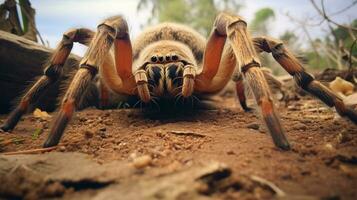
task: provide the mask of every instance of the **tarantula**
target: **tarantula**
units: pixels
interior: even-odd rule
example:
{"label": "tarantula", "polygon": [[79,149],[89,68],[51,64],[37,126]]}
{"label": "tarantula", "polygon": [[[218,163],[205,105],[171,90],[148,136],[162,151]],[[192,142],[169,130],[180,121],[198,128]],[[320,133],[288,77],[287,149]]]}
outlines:
{"label": "tarantula", "polygon": [[275,59],[295,80],[300,87],[317,97],[330,107],[335,107],[338,113],[357,123],[357,112],[352,108],[345,106],[341,98],[319,82],[315,80],[313,76],[306,72],[302,65],[284,45],[281,41],[267,37],[260,37],[252,38],[247,30],[247,24],[241,17],[226,13],[220,13],[215,20],[212,31],[207,41],[199,33],[185,26],[171,23],[165,23],[149,28],[136,38],[132,46],[129,36],[127,22],[120,16],[111,17],[99,24],[96,32],[83,28],[71,30],[65,33],[42,76],[25,94],[16,108],[12,111],[7,120],[1,128],[5,131],[13,129],[30,105],[33,105],[42,93],[58,80],[62,73],[63,66],[70,52],[75,41],[89,46],[69,87],[65,94],[59,111],[54,119],[49,135],[43,146],[48,147],[58,144],[66,127],[83,96],[85,89],[99,72],[100,80],[100,100],[104,105],[108,100],[108,92],[138,97],[142,102],[147,103],[153,98],[169,99],[179,95],[186,97],[193,95],[201,97],[216,93],[224,88],[231,78],[237,65],[243,78],[235,80],[238,99],[245,112],[249,110],[246,104],[243,82],[247,82],[260,109],[262,117],[277,147],[286,150],[291,148],[275,111],[271,93],[266,80],[260,68],[261,64],[257,53],[264,52],[272,53]]}

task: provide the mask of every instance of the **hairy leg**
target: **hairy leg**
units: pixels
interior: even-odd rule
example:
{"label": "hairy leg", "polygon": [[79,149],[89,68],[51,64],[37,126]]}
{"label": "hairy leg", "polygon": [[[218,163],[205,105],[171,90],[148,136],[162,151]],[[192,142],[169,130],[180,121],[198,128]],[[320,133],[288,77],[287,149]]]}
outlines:
{"label": "hairy leg", "polygon": [[253,39],[257,51],[264,51],[272,54],[275,59],[289,74],[293,76],[297,84],[302,88],[311,94],[318,98],[330,107],[335,107],[337,111],[340,115],[348,118],[356,124],[357,124],[357,111],[352,108],[345,105],[340,97],[328,88],[315,79],[311,74],[307,73],[302,65],[284,45],[281,41],[272,38],[264,37],[259,37]]}
{"label": "hairy leg", "polygon": [[270,89],[268,85],[264,75],[260,68],[261,65],[258,57],[253,45],[250,35],[247,30],[247,26],[246,22],[238,17],[234,17],[238,19],[227,25],[227,34],[237,60],[237,62],[240,67],[242,73],[252,91],[256,101],[259,107],[264,121],[271,135],[276,146],[280,147],[282,149],[286,150],[290,149],[290,146],[275,110]]}
{"label": "hairy leg", "polygon": [[48,147],[53,146],[58,144],[68,123],[70,120],[82,97],[83,93],[88,85],[92,79],[98,72],[99,68],[103,67],[106,59],[115,39],[120,36],[122,28],[123,22],[122,24],[123,19],[120,17],[113,17],[106,20],[98,26],[98,31],[94,36],[87,51],[80,64],[80,68],[76,74],[70,85],[70,86],[65,95],[60,109],[57,115],[54,120],[48,137],[44,144],[44,147]]}
{"label": "hairy leg", "polygon": [[[195,92],[202,93],[213,93],[222,89],[231,78],[236,64],[238,64],[240,69],[252,90],[257,103],[260,108],[264,122],[266,124],[276,146],[286,150],[291,148],[275,111],[271,93],[263,73],[260,69],[260,62],[254,48],[253,43],[247,30],[247,23],[239,17],[225,13],[220,13],[216,19],[212,33],[207,43],[204,58],[203,70],[196,76],[195,83]],[[245,104],[245,99],[242,82],[238,82],[238,96],[242,105],[246,110],[249,109]],[[227,37],[230,45],[225,48],[225,42]]]}
{"label": "hairy leg", "polygon": [[241,73],[239,73],[235,76],[234,76],[233,80],[235,83],[236,94],[238,98],[239,102],[241,106],[245,112],[248,112],[252,110],[251,108],[247,106],[246,100],[245,89],[243,77],[243,74]]}
{"label": "hairy leg", "polygon": [[108,107],[109,103],[109,91],[107,87],[103,82],[102,80],[100,81],[99,82],[99,108],[104,109]]}
{"label": "hairy leg", "polygon": [[53,84],[59,79],[62,74],[63,66],[69,55],[73,46],[73,42],[78,42],[83,44],[87,44],[90,41],[94,34],[94,32],[88,29],[81,28],[79,29],[75,29],[65,32],[61,41],[58,45],[47,66],[44,71],[44,73],[35,83],[25,94],[22,98],[20,102],[14,110],[10,114],[6,122],[0,128],[6,131],[12,130],[16,125],[22,116],[27,110],[30,106],[35,104],[41,95]]}
{"label": "hairy leg", "polygon": [[204,59],[203,64],[202,71],[197,74],[194,85],[195,92],[204,93],[212,93],[217,92],[224,88],[230,79],[236,65],[236,61],[233,50],[230,46],[225,47],[227,36],[226,28],[228,24],[236,20],[235,18],[230,16],[223,13],[223,14],[218,15],[214,23],[214,27],[208,40],[204,54]]}

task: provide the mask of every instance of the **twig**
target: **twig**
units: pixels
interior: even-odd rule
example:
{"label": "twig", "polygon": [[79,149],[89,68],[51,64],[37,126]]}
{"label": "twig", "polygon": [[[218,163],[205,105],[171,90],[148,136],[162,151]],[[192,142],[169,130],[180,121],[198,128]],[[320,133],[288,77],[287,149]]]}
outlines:
{"label": "twig", "polygon": [[357,0],[353,1],[349,6],[347,6],[344,8],[340,10],[330,14],[330,16],[334,16],[342,13],[348,10],[353,7],[353,6],[357,4]]}
{"label": "twig", "polygon": [[349,69],[352,69],[353,61],[352,57],[353,58],[352,52],[355,45],[356,45],[357,39],[355,39],[350,48],[349,57]]}
{"label": "twig", "polygon": [[356,44],[357,40],[357,39],[355,39],[350,48],[349,55],[349,61],[348,59],[349,65],[348,72],[345,78],[346,80],[350,79],[354,84],[355,82],[356,84],[357,80],[355,77],[353,68],[353,64],[354,58],[352,54],[353,49]]}
{"label": "twig", "polygon": [[18,151],[12,152],[8,152],[0,154],[1,155],[12,155],[27,154],[31,154],[42,153],[51,151],[56,149],[60,146],[55,146],[53,147],[43,148],[33,149]]}
{"label": "twig", "polygon": [[319,59],[321,57],[312,38],[306,27],[306,26],[305,22],[308,20],[301,21],[303,20],[299,20],[293,17],[288,13],[285,13],[285,14],[290,20],[294,21],[300,26],[307,37],[307,38],[309,41],[312,47],[314,52]]}
{"label": "twig", "polygon": [[325,1],[321,0],[321,4],[322,10],[319,8],[314,0],[310,0],[310,2],[311,2],[313,6],[324,19],[325,20],[335,25],[348,30],[349,29],[354,30],[352,31],[357,31],[357,29],[352,27],[346,26],[338,23],[330,19],[328,15],[326,14],[325,9],[324,2]]}
{"label": "twig", "polygon": [[277,186],[273,183],[267,180],[257,176],[253,175],[250,176],[252,180],[262,185],[263,186],[265,186],[272,190],[277,196],[281,197],[286,196],[286,193],[283,191]]}
{"label": "twig", "polygon": [[190,131],[178,131],[172,130],[174,131],[169,131],[169,133],[182,136],[186,136],[201,137],[206,137],[206,135],[201,134]]}
{"label": "twig", "polygon": [[[42,45],[46,46],[46,45],[41,35],[34,22],[35,18],[29,14],[24,6],[16,2],[22,9],[23,13],[27,16],[26,17],[30,19],[31,18],[32,18],[31,22],[33,23],[33,27],[36,33],[39,37],[40,41],[41,41]],[[31,5],[30,8],[32,8]]]}

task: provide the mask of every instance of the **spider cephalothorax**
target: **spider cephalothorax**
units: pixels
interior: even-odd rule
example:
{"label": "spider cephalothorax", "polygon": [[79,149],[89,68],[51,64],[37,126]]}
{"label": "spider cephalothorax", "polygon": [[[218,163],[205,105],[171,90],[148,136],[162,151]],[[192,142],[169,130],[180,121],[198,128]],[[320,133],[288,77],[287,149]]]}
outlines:
{"label": "spider cephalothorax", "polygon": [[[190,74],[191,78],[187,76],[188,71],[192,70],[196,71],[197,65],[196,61],[190,48],[182,43],[170,40],[162,40],[160,41],[154,42],[145,47],[141,52],[139,57],[136,62],[138,69],[134,70],[144,70],[146,74],[150,93],[157,97],[166,98],[172,98],[181,93],[181,89],[183,86],[184,79],[193,79],[194,74]],[[190,96],[194,89],[191,87],[190,91],[183,91],[182,94],[186,97]],[[142,100],[148,101],[149,94],[139,94]]]}
{"label": "spider cephalothorax", "polygon": [[98,26],[97,33],[84,28],[71,30],[65,33],[42,76],[23,97],[20,103],[11,113],[1,128],[6,131],[13,129],[21,117],[46,89],[55,82],[62,73],[62,68],[72,48],[74,41],[90,46],[80,63],[79,69],[73,79],[64,97],[59,111],[53,123],[49,136],[44,145],[46,147],[58,144],[63,133],[76,108],[78,108],[88,86],[97,74],[99,75],[100,102],[104,106],[108,101],[108,93],[137,97],[143,102],[149,102],[154,98],[175,98],[178,94],[185,98],[194,95],[204,96],[214,94],[223,89],[231,79],[237,65],[241,78],[235,79],[238,98],[244,110],[249,111],[245,101],[243,78],[249,86],[260,109],[262,117],[276,145],[283,149],[289,149],[290,146],[275,110],[270,91],[261,69],[258,53],[263,52],[271,53],[276,61],[292,76],[300,87],[320,99],[328,106],[335,107],[338,113],[357,123],[357,113],[355,109],[345,106],[341,98],[319,82],[315,80],[313,76],[306,72],[302,65],[284,46],[282,42],[268,37],[257,37],[252,39],[247,30],[247,24],[241,17],[221,12],[217,17],[213,25],[212,31],[207,41],[194,30],[182,25],[166,23],[150,28],[137,37],[132,46],[126,21],[120,16],[111,17]]}

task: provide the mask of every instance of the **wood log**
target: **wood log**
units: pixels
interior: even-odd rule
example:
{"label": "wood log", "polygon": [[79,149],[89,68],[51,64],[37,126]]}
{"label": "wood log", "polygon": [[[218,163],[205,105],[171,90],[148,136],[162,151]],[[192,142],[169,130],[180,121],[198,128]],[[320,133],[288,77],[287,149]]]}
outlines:
{"label": "wood log", "polygon": [[232,170],[226,165],[219,162],[211,161],[196,163],[192,166],[178,168],[173,171],[167,168],[156,168],[137,169],[127,161],[114,161],[102,164],[98,163],[85,154],[72,152],[68,153],[54,152],[45,154],[29,155],[14,155],[8,156],[0,155],[0,182],[0,196],[10,199],[42,199],[46,198],[67,199],[123,199],[127,200],[138,199],[205,199],[205,200],[218,198],[214,195],[228,191],[232,192],[239,189],[242,192],[247,192],[249,186],[250,190],[258,188],[266,191],[272,193],[266,189],[244,177],[232,176]]}
{"label": "wood log", "polygon": [[354,69],[350,71],[351,70],[345,69],[347,70],[341,70],[329,68],[328,68],[319,73],[315,75],[316,79],[317,79],[323,82],[329,82],[333,81],[336,77],[340,77],[344,79],[353,83],[354,83],[352,79],[353,79],[352,73],[355,76],[353,77],[357,77],[357,70]]}
{"label": "wood log", "polygon": [[[22,96],[25,89],[32,84],[35,78],[43,74],[44,66],[53,51],[54,50],[45,47],[32,41],[26,39],[0,30],[0,113],[5,113],[9,112],[17,99]],[[64,74],[59,81],[50,88],[40,99],[37,106],[42,110],[50,111],[54,110],[57,102],[57,98],[59,94],[59,89],[60,83],[62,83],[70,77],[74,73],[70,73],[78,68],[78,62],[81,58],[71,54],[64,67]]]}

